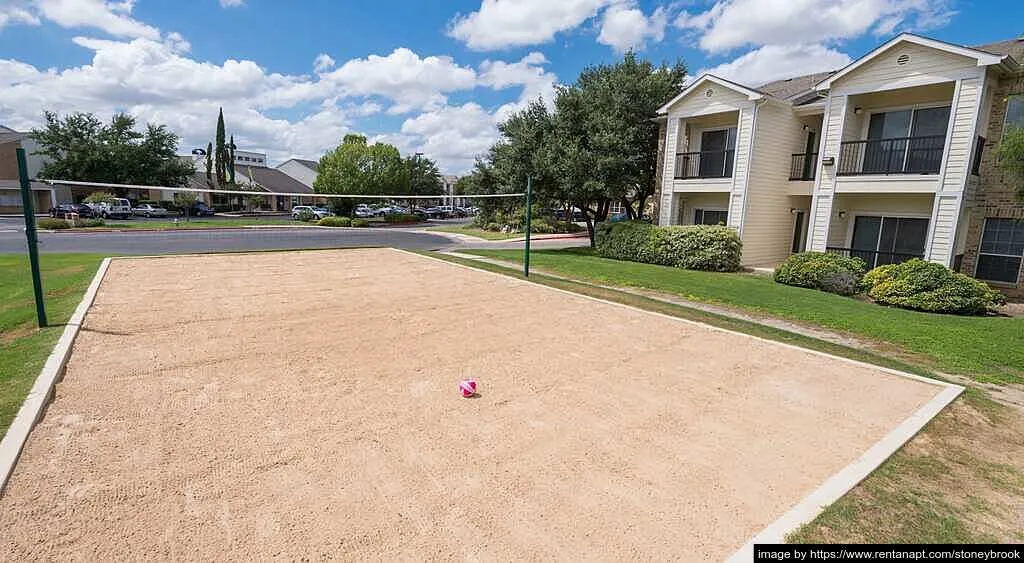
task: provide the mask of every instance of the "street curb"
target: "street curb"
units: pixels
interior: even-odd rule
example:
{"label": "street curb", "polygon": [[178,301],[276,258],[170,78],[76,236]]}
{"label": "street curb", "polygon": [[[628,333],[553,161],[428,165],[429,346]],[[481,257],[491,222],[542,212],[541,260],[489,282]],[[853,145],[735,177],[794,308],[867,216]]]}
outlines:
{"label": "street curb", "polygon": [[74,342],[111,262],[112,258],[104,258],[82,300],[66,325],[63,333],[44,365],[27,396],[18,411],[14,420],[0,443],[0,495],[14,470],[15,466],[32,429],[42,417],[46,407],[53,395],[55,385],[62,377]]}
{"label": "street curb", "polygon": [[729,563],[752,562],[754,545],[762,543],[783,543],[787,535],[795,531],[801,526],[812,521],[830,505],[838,500],[866,478],[919,432],[937,415],[966,390],[962,386],[864,362],[703,323],[595,297],[537,283],[529,280],[405,250],[393,249],[397,251],[447,263],[456,266],[503,277],[518,282],[531,284],[594,301],[634,310],[717,331],[741,336],[807,353],[877,370],[887,374],[933,385],[942,389],[940,392],[884,436],[854,461],[834,474],[780,517],[754,536],[727,559]]}

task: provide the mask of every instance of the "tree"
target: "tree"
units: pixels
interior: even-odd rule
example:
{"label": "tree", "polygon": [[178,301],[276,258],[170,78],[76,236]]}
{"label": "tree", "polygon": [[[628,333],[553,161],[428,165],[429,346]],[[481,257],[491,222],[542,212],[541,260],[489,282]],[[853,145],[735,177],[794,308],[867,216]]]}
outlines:
{"label": "tree", "polygon": [[235,184],[235,151],[236,147],[233,139],[233,135],[231,135],[228,147],[229,151],[227,160],[228,174],[228,184]]}
{"label": "tree", "polygon": [[222,107],[219,112],[215,137],[215,168],[217,184],[224,183],[226,176],[226,165],[228,154],[226,149],[225,136],[225,127]]}
{"label": "tree", "polygon": [[174,194],[174,204],[185,216],[187,221],[189,220],[191,212],[197,201],[197,196],[191,192],[179,192]]}
{"label": "tree", "polygon": [[144,132],[137,131],[135,118],[126,114],[115,114],[109,124],[104,124],[95,115],[86,113],[71,113],[62,118],[53,112],[45,112],[43,128],[31,130],[30,137],[39,144],[36,154],[47,156],[47,162],[38,175],[43,178],[80,181],[162,186],[182,186],[195,171],[192,163],[177,156],[178,137],[163,125],[147,124]]}
{"label": "tree", "polygon": [[319,163],[319,172],[313,186],[316,193],[349,194],[401,194],[409,191],[410,173],[397,148],[391,145],[382,143],[368,144],[366,136],[347,134],[339,146],[322,157]]}
{"label": "tree", "polygon": [[208,142],[208,146],[206,152],[206,161],[205,165],[206,169],[206,178],[208,183],[212,183],[212,179],[213,153],[213,147],[212,142]]}
{"label": "tree", "polygon": [[1011,179],[1015,184],[1017,200],[1024,201],[1024,127],[1007,127],[999,146],[998,155],[999,166],[1010,175]]}
{"label": "tree", "polygon": [[116,196],[108,192],[98,191],[93,192],[82,201],[87,204],[101,203],[109,201]]}
{"label": "tree", "polygon": [[410,178],[409,188],[406,190],[409,195],[439,195],[443,193],[443,185],[441,179],[441,175],[437,165],[432,159],[419,155],[413,155],[404,159]]}

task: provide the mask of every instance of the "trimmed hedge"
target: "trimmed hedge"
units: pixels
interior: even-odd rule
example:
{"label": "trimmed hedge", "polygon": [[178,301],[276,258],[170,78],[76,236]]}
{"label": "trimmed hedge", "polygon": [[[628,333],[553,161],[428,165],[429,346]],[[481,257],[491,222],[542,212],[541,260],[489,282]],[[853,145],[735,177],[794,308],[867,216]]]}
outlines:
{"label": "trimmed hedge", "polygon": [[352,222],[351,218],[334,216],[332,217],[326,217],[318,221],[318,226],[333,227],[350,227]]}
{"label": "trimmed hedge", "polygon": [[351,226],[361,228],[369,227],[369,223],[366,219],[360,218],[356,218],[351,220]]}
{"label": "trimmed hedge", "polygon": [[729,227],[700,225],[659,227],[640,221],[601,222],[595,229],[595,244],[597,253],[603,257],[663,265],[687,269],[711,271],[736,271],[741,267],[742,243],[737,232]]}
{"label": "trimmed hedge", "polygon": [[391,224],[398,224],[417,223],[422,221],[417,215],[412,214],[392,213],[394,214],[388,214],[384,216],[384,222]]}
{"label": "trimmed hedge", "polygon": [[857,293],[866,269],[866,263],[858,257],[845,257],[834,253],[804,252],[789,256],[774,272],[773,277],[776,282],[788,285],[813,289],[844,295],[853,295]]}
{"label": "trimmed hedge", "polygon": [[67,220],[52,218],[42,218],[37,220],[37,227],[41,229],[50,230],[62,230],[71,228],[71,224]]}
{"label": "trimmed hedge", "polygon": [[917,259],[901,263],[881,266],[867,273],[862,280],[861,286],[873,300],[880,304],[929,312],[969,315],[982,315],[993,311],[1006,301],[1004,296],[984,283],[954,271],[942,265]]}

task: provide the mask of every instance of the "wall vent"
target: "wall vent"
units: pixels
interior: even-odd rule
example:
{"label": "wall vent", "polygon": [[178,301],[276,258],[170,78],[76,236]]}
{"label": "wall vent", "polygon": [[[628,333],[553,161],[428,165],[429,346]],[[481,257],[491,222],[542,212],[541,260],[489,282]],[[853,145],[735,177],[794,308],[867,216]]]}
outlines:
{"label": "wall vent", "polygon": [[897,65],[903,66],[910,62],[910,56],[907,54],[903,54],[899,55],[896,61]]}
{"label": "wall vent", "polygon": [[714,92],[714,90],[709,88],[705,92],[705,96],[709,98],[713,96]]}

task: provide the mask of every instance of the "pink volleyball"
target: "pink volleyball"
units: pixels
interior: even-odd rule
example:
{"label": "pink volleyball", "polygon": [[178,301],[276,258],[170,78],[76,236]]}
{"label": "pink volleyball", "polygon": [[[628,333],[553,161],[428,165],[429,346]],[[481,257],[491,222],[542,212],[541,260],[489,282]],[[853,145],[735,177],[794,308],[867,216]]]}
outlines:
{"label": "pink volleyball", "polygon": [[459,382],[459,388],[461,392],[463,397],[471,397],[476,394],[477,390],[477,384],[476,380],[472,379],[467,379]]}

